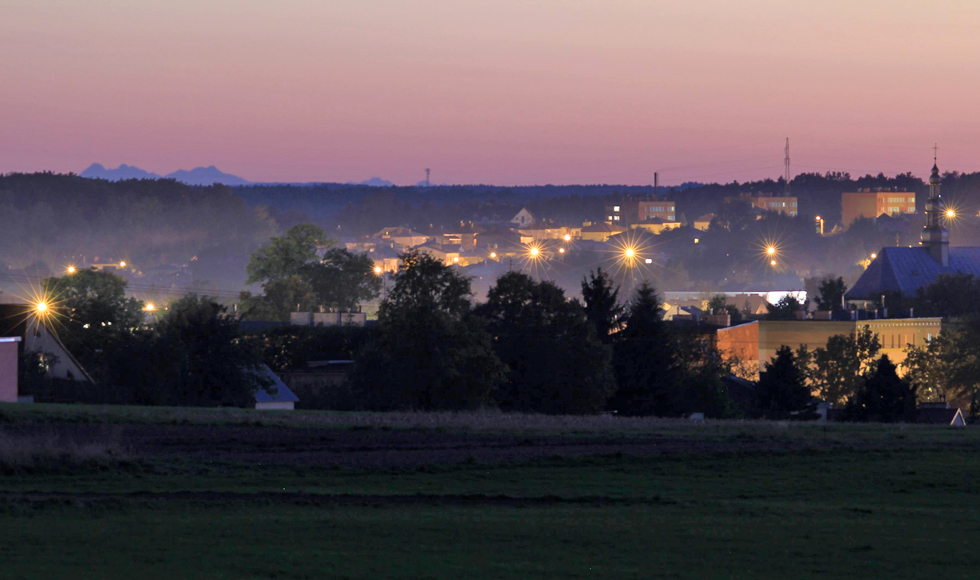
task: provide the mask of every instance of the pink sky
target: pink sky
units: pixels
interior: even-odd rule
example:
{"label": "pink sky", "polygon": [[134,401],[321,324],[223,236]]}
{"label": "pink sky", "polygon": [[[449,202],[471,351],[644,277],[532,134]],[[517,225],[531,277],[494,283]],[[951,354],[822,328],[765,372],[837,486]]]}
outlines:
{"label": "pink sky", "polygon": [[980,1],[825,0],[801,2],[757,0],[672,1],[636,0],[284,0],[276,3],[263,0],[34,0],[5,3],[0,27],[0,172],[46,170],[79,172],[94,161],[112,167],[124,162],[161,174],[208,164],[253,181],[360,181],[376,175],[403,185],[420,181],[431,166],[433,182],[514,184],[649,183],[659,170],[663,184],[781,176],[784,139],[790,136],[794,171],[928,172],[933,143],[938,142],[943,170],[980,171]]}

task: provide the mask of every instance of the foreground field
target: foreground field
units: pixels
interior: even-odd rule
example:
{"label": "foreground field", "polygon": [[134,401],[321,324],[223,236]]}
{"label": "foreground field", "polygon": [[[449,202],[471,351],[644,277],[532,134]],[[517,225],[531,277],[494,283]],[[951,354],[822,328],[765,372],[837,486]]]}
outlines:
{"label": "foreground field", "polygon": [[[123,577],[156,578],[648,578],[923,577],[974,578],[978,569],[980,446],[977,430],[890,426],[786,426],[753,423],[699,424],[650,420],[643,426],[601,419],[529,418],[523,426],[507,415],[497,424],[483,416],[383,416],[338,415],[291,418],[239,412],[231,422],[225,412],[194,411],[196,420],[162,418],[180,411],[122,409],[0,406],[0,555],[4,578]],[[34,457],[12,455],[17,446],[38,448]],[[51,445],[72,451],[52,458]]]}

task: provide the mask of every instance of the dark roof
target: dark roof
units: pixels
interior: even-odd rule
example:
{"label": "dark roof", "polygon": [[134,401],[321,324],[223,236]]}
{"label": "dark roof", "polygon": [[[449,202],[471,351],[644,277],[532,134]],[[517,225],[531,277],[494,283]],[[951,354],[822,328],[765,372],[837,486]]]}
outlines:
{"label": "dark roof", "polygon": [[877,256],[847,294],[847,299],[858,299],[875,298],[883,292],[900,292],[906,296],[914,296],[920,288],[930,285],[941,274],[966,273],[980,278],[980,247],[949,247],[949,266],[944,267],[930,255],[929,251],[923,247],[908,248],[890,247],[879,251]]}
{"label": "dark roof", "polygon": [[921,408],[917,410],[916,419],[916,423],[931,424],[936,424],[951,425],[957,414],[961,413],[959,409],[955,408]]}
{"label": "dark roof", "polygon": [[257,390],[254,396],[257,403],[281,402],[299,402],[298,398],[279,378],[268,366],[262,365],[259,374],[266,379],[272,381],[273,385],[269,388],[272,392],[262,388]]}

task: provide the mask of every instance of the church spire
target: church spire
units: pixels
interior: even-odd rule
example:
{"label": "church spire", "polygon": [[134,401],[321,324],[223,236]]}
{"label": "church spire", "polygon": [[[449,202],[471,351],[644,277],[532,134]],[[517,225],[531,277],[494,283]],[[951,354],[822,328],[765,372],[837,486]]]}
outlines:
{"label": "church spire", "polygon": [[943,204],[940,191],[941,179],[938,167],[938,147],[934,147],[934,164],[929,181],[929,196],[925,204],[926,224],[920,236],[920,244],[929,251],[930,255],[944,266],[948,266],[949,262],[948,253],[948,233],[942,225]]}

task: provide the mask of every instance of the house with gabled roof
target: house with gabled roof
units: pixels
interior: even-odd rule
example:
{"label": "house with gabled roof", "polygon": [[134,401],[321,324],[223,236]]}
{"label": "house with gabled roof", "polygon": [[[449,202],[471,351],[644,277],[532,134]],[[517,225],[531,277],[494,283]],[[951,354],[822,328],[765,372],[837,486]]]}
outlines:
{"label": "house with gabled roof", "polygon": [[510,220],[510,222],[521,228],[529,226],[537,221],[538,221],[532,213],[524,207]]}

